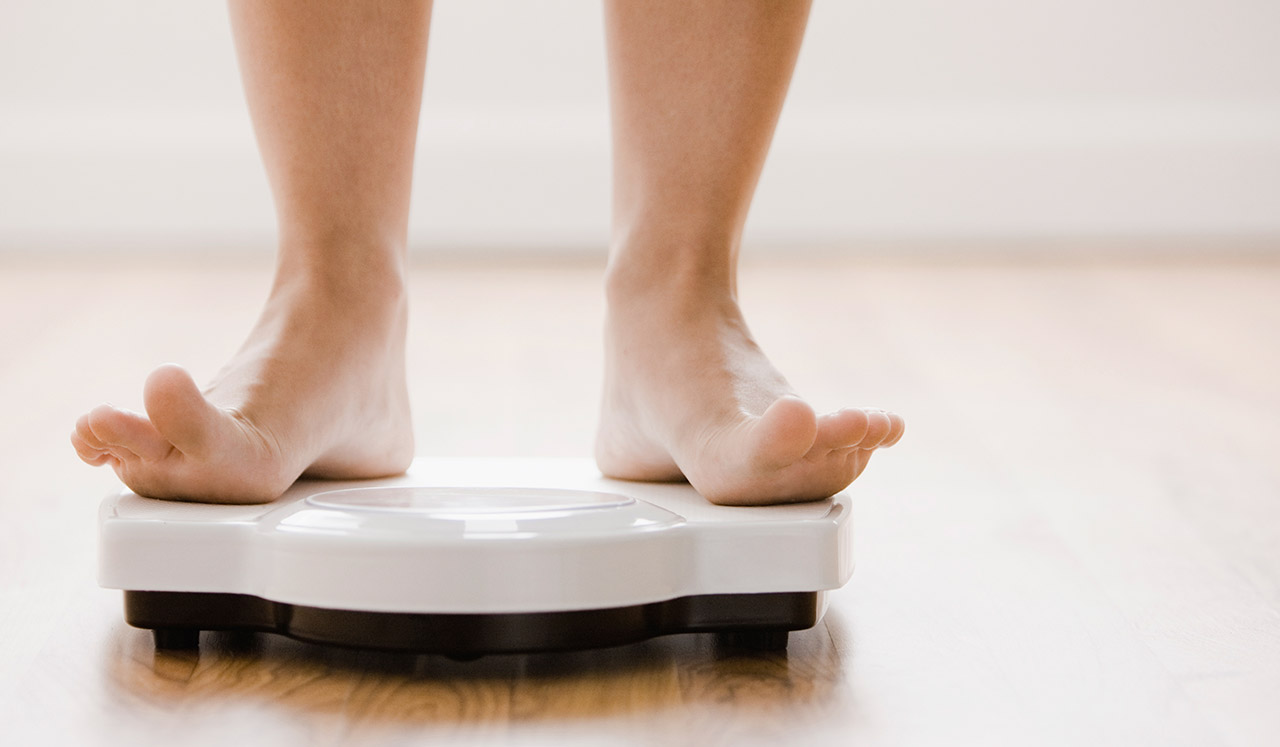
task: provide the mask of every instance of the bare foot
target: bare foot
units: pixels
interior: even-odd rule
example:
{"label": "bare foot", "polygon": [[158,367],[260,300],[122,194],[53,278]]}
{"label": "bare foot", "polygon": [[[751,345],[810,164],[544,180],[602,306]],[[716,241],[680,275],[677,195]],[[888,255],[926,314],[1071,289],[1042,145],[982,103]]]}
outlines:
{"label": "bare foot", "polygon": [[148,497],[230,503],[267,502],[281,495],[301,474],[329,478],[365,478],[401,473],[413,458],[413,441],[404,366],[406,307],[402,281],[393,273],[384,281],[365,271],[324,278],[296,272],[277,282],[257,324],[241,349],[202,393],[186,371],[175,365],[160,366],[147,379],[144,390],[146,416],[103,404],[79,419],[71,440],[81,459],[92,465],[110,465],[127,487]]}
{"label": "bare foot", "polygon": [[896,444],[905,430],[901,416],[874,409],[849,408],[819,416],[795,393],[754,342],[732,295],[664,283],[611,282],[606,330],[606,362],[603,405],[596,445],[596,462],[606,476],[632,480],[667,481],[686,479],[709,501],[730,505],[754,505],[823,499],[841,491],[863,471],[874,449]]}

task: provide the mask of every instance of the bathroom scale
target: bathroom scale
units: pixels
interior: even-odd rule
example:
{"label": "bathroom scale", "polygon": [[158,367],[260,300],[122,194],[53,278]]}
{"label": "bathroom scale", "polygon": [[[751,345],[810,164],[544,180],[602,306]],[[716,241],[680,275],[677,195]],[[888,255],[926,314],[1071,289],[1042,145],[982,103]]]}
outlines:
{"label": "bathroom scale", "polygon": [[261,505],[222,505],[154,500],[123,491],[105,498],[99,512],[99,582],[102,587],[124,590],[124,616],[128,624],[153,631],[156,648],[193,648],[205,630],[271,632],[313,643],[469,658],[491,654],[600,648],[679,633],[717,633],[729,645],[775,650],[785,648],[789,632],[815,626],[825,612],[828,593],[842,586],[852,574],[850,503],[846,492],[822,501],[759,507],[729,507],[710,504],[687,484],[630,482],[604,478],[587,459],[418,459],[403,476],[350,482],[300,480],[278,500]]}

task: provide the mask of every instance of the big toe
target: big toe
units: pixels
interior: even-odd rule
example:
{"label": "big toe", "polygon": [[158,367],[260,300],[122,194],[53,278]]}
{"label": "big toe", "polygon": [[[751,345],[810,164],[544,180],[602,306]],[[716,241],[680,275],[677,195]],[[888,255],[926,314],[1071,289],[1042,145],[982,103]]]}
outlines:
{"label": "big toe", "polygon": [[217,425],[219,410],[205,398],[188,372],[176,364],[166,364],[156,369],[148,378],[144,387],[144,399],[148,417],[155,430],[175,448],[186,454],[197,454],[205,450]]}
{"label": "big toe", "polygon": [[799,397],[785,396],[775,401],[753,425],[752,435],[754,441],[750,449],[755,464],[769,469],[784,467],[801,459],[813,446],[818,434],[817,418],[811,406]]}

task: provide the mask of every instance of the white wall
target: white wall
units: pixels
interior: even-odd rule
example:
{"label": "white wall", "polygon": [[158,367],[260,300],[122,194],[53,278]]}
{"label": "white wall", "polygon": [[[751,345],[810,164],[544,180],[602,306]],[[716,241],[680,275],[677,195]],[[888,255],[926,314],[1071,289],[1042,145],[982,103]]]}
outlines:
{"label": "white wall", "polygon": [[[831,0],[817,3],[788,104],[750,222],[749,241],[758,245],[817,244],[875,240],[1103,237],[1248,237],[1280,235],[1280,5],[1275,0]],[[0,8],[0,250],[147,247],[271,246],[272,211],[240,93],[225,10],[221,4],[151,0],[6,0]],[[600,249],[606,236],[608,160],[601,20],[599,3],[438,0],[433,26],[411,231],[416,248]]]}

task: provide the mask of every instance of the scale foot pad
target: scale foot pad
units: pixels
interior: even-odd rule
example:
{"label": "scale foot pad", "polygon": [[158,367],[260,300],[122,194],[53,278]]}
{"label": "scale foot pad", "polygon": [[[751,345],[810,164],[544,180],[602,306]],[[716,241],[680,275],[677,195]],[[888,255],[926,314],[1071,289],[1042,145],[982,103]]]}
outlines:
{"label": "scale foot pad", "polygon": [[197,647],[200,630],[235,630],[279,633],[306,642],[359,648],[416,653],[438,653],[462,659],[491,654],[588,649],[620,645],[676,633],[716,632],[728,646],[762,650],[785,650],[788,632],[813,627],[821,616],[819,592],[698,595],[627,607],[557,612],[461,614],[396,613],[338,610],[280,603],[249,595],[220,593],[124,591],[125,619],[132,626],[154,630],[156,649],[189,649]]}

